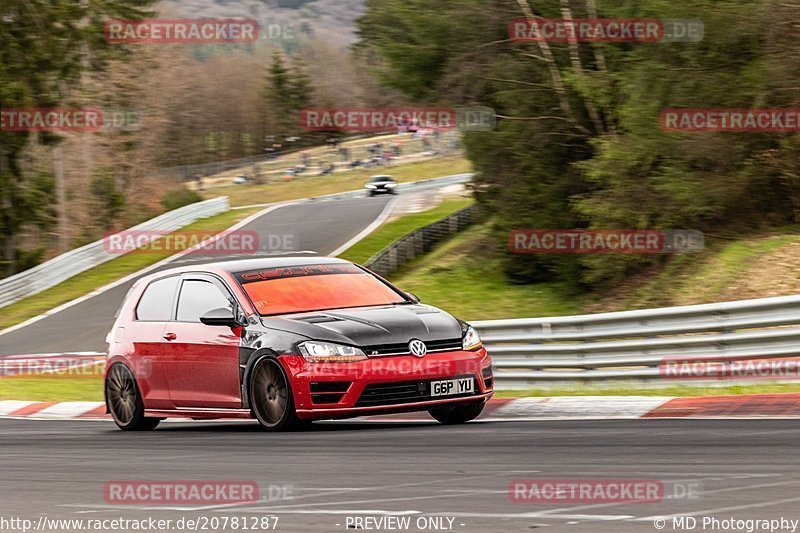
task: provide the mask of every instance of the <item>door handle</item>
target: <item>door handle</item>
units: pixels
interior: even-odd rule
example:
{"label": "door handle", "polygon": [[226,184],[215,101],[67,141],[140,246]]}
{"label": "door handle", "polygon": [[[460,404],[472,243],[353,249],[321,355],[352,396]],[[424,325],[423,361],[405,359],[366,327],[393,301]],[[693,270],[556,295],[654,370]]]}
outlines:
{"label": "door handle", "polygon": [[162,337],[168,341],[172,341],[177,339],[177,335],[174,333],[167,333]]}

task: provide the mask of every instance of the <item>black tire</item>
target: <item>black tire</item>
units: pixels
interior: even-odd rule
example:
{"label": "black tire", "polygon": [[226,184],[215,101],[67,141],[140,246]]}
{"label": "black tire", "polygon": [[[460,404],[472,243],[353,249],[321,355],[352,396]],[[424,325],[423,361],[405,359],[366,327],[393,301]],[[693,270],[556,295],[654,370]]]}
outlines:
{"label": "black tire", "polygon": [[295,410],[291,385],[281,365],[277,360],[270,358],[264,358],[257,362],[253,369],[250,381],[250,402],[254,416],[265,430],[272,431],[285,431],[291,429],[299,423]]}
{"label": "black tire", "polygon": [[483,401],[463,405],[433,408],[428,411],[430,415],[440,423],[448,425],[466,423],[478,417],[484,409],[485,402]]}
{"label": "black tire", "polygon": [[116,425],[123,431],[145,431],[155,429],[162,419],[146,417],[144,413],[144,404],[136,381],[131,371],[124,364],[116,363],[111,368],[105,383],[105,390],[107,405]]}

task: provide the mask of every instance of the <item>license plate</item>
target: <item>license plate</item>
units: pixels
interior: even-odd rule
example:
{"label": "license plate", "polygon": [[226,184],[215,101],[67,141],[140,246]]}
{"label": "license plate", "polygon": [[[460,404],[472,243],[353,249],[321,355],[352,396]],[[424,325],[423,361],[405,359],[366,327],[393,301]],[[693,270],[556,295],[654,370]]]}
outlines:
{"label": "license plate", "polygon": [[431,396],[446,396],[470,393],[474,392],[474,382],[473,378],[461,378],[451,380],[435,381],[431,383]]}

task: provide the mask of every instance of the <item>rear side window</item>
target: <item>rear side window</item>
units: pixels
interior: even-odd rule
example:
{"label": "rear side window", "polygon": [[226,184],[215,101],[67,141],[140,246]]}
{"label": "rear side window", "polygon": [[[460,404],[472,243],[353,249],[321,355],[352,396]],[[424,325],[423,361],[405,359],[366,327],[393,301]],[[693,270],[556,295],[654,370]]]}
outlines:
{"label": "rear side window", "polygon": [[154,281],[147,286],[136,308],[136,319],[142,321],[152,321],[165,322],[171,320],[172,306],[180,279],[177,275],[172,277],[166,278]]}
{"label": "rear side window", "polygon": [[184,280],[179,297],[177,316],[177,321],[184,322],[200,322],[200,317],[212,310],[222,308],[232,308],[231,302],[216,285],[208,281],[196,280]]}

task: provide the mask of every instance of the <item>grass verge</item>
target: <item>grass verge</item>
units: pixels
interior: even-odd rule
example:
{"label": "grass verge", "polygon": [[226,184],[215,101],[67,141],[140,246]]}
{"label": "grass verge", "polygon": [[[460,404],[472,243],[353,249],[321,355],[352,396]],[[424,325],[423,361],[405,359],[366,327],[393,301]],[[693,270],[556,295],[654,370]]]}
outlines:
{"label": "grass verge", "polygon": [[472,204],[473,200],[469,198],[458,198],[444,201],[436,207],[423,212],[405,215],[398,219],[384,224],[368,236],[345,251],[340,257],[358,263],[363,263],[395,241],[407,234],[443,218]]}
{"label": "grass verge", "polygon": [[514,285],[507,280],[494,254],[495,244],[490,238],[488,226],[474,226],[466,231],[439,245],[429,253],[411,262],[392,277],[392,281],[402,288],[419,296],[423,302],[439,307],[466,320],[475,320],[563,315],[575,313],[581,308],[581,301],[569,295],[563,286],[558,284]]}
{"label": "grass verge", "polygon": [[[495,397],[506,398],[567,396],[652,396],[689,397],[746,394],[762,394],[795,393],[800,392],[800,384],[772,383],[763,383],[729,386],[678,385],[663,387],[649,387],[641,384],[635,385],[627,385],[623,383],[611,384],[546,387],[521,390],[496,391]],[[0,400],[51,401],[103,401],[101,377],[47,378],[21,378],[12,377],[0,379]]]}
{"label": "grass verge", "polygon": [[39,377],[30,378],[10,377],[0,378],[0,400],[16,400],[48,402],[53,401],[103,401],[102,378],[98,377],[74,377],[70,378],[54,377]]}
{"label": "grass verge", "polygon": [[[800,239],[793,228],[791,235],[771,235],[714,245],[701,254],[688,254],[676,256],[649,280],[634,288],[629,297],[613,302],[615,306],[627,309],[634,308],[710,303],[735,299],[772,296],[777,294],[763,294],[757,279],[764,276],[765,267],[771,269],[773,287],[786,294],[794,293],[797,285],[795,272],[779,269],[782,263],[792,262],[797,253],[792,250],[800,247]],[[758,263],[772,256],[771,265],[762,265]],[[781,252],[792,253],[787,257],[773,257]],[[780,285],[786,285],[785,290],[780,290]]]}

